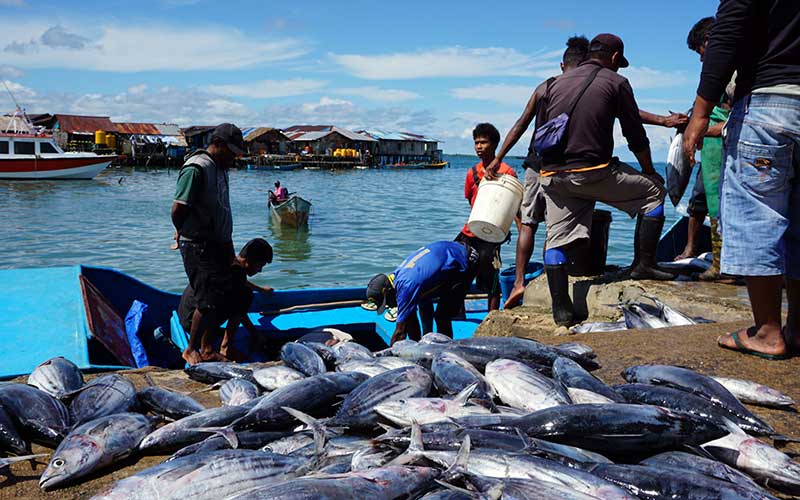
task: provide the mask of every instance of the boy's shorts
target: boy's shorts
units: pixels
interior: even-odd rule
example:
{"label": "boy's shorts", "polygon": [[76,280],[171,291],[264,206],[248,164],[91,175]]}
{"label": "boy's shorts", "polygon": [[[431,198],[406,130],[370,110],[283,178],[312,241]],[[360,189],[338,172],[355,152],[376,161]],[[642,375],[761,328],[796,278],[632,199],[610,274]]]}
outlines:
{"label": "boy's shorts", "polygon": [[540,177],[538,172],[532,168],[526,168],[525,171],[523,200],[520,208],[521,214],[521,223],[530,226],[539,224],[545,222],[545,211],[546,203],[544,194],[540,184]]}

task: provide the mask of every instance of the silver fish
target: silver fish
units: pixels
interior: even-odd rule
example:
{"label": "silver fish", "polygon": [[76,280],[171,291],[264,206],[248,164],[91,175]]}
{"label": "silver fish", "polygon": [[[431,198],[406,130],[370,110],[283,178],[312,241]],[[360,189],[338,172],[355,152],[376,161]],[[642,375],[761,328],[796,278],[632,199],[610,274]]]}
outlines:
{"label": "silver fish", "polygon": [[132,413],[121,413],[98,418],[79,426],[69,433],[54,452],[49,464],[41,476],[39,483],[42,490],[49,490],[60,487],[108,466],[125,458],[135,451],[140,442],[153,429],[153,422],[143,415]]}
{"label": "silver fish", "polygon": [[0,404],[12,418],[15,426],[24,438],[50,446],[56,446],[67,433],[70,427],[70,421],[69,410],[61,401],[33,386],[12,383],[0,386]]}
{"label": "silver fish", "polygon": [[482,406],[467,404],[467,401],[477,386],[477,382],[466,388],[453,399],[429,398],[409,398],[385,402],[377,405],[374,410],[383,417],[396,424],[407,426],[416,423],[421,425],[444,421],[454,418],[483,414],[491,414],[490,410]]}
{"label": "silver fish", "polygon": [[239,406],[259,396],[259,390],[256,384],[243,379],[231,379],[223,382],[219,389],[219,394],[222,405],[227,406]]}
{"label": "silver fish", "polygon": [[587,390],[578,388],[568,387],[567,392],[574,404],[601,404],[614,403],[614,401],[600,394]]}
{"label": "silver fish", "polygon": [[179,500],[183,499],[204,500],[215,500],[230,497],[253,488],[263,488],[273,483],[293,477],[303,472],[307,462],[303,459],[253,450],[223,450],[214,452],[192,454],[187,456],[151,467],[117,482],[92,498],[96,500],[150,500],[156,498],[162,500]]}
{"label": "silver fish", "polygon": [[28,445],[22,437],[16,427],[10,414],[4,408],[0,403],[0,450],[9,451],[14,454],[19,455],[24,455],[30,451]]}
{"label": "silver fish", "polygon": [[336,357],[337,363],[341,363],[356,359],[370,359],[374,357],[374,355],[369,349],[358,343],[350,341],[351,342],[339,342],[331,347]]}
{"label": "silver fish", "polygon": [[786,494],[796,495],[800,494],[800,463],[794,461],[786,454],[756,438],[751,437],[735,425],[729,422],[728,429],[730,434],[705,444],[702,447],[721,461],[746,473],[759,483]]}
{"label": "silver fish", "polygon": [[436,469],[424,467],[403,467],[393,466],[348,473],[316,477],[306,477],[290,480],[265,487],[244,492],[239,496],[233,497],[229,500],[299,499],[304,498],[335,499],[355,498],[388,499],[414,498],[431,487],[440,474]]}
{"label": "silver fish", "polygon": [[313,376],[325,373],[327,369],[323,360],[313,349],[301,343],[295,342],[290,342],[283,345],[280,352],[280,358],[286,365],[308,376]]}
{"label": "silver fish", "polygon": [[470,363],[454,353],[444,352],[435,356],[432,362],[431,369],[434,376],[435,385],[441,395],[456,395],[471,385],[476,384],[476,389],[472,392],[471,399],[476,400],[482,405],[491,409],[493,405],[491,390],[483,375]]}
{"label": "silver fish", "polygon": [[224,380],[235,378],[242,378],[254,382],[252,375],[252,370],[237,363],[231,362],[204,362],[195,364],[183,370],[192,380],[212,384]]}
{"label": "silver fish", "polygon": [[273,391],[283,387],[301,379],[306,378],[306,375],[298,371],[283,365],[277,365],[255,370],[253,373],[253,377],[259,385],[267,391]]}
{"label": "silver fish", "polygon": [[712,378],[718,382],[735,396],[740,402],[744,403],[777,408],[785,408],[793,406],[795,403],[791,397],[777,390],[761,384],[752,381],[733,378],[712,376]]}
{"label": "silver fish", "polygon": [[371,377],[395,369],[403,367],[416,366],[413,362],[394,357],[383,357],[379,358],[373,358],[368,360],[362,359],[358,359],[346,362],[337,366],[337,371],[346,371],[363,373]]}
{"label": "silver fish", "polygon": [[625,319],[613,322],[588,322],[577,325],[569,329],[573,333],[607,332],[625,330],[629,328],[628,324]]}
{"label": "silver fish", "polygon": [[691,318],[676,310],[652,296],[647,297],[654,302],[661,314],[661,318],[669,324],[669,326],[684,326],[697,324],[697,322]]}
{"label": "silver fish", "polygon": [[434,332],[430,332],[422,336],[419,342],[422,343],[443,344],[447,344],[453,342],[452,338],[446,335]]}
{"label": "silver fish", "polygon": [[593,349],[593,348],[585,344],[578,342],[566,342],[557,345],[556,347],[567,350],[576,354],[580,356],[585,357],[592,359],[596,359],[596,354]]}
{"label": "silver fish", "polygon": [[174,391],[165,388],[153,386],[144,388],[137,393],[139,402],[148,410],[158,415],[162,415],[176,420],[199,412],[205,410],[206,408],[190,396]]}
{"label": "silver fish", "polygon": [[143,439],[139,446],[140,450],[144,452],[167,450],[173,450],[201,441],[209,436],[212,432],[198,430],[203,428],[228,425],[235,420],[245,415],[249,410],[247,404],[240,406],[227,406],[208,409],[169,423],[153,431]]}
{"label": "silver fish", "polygon": [[137,394],[134,384],[123,376],[116,374],[107,374],[94,379],[84,386],[71,402],[69,408],[72,424],[79,425],[97,418],[108,415],[127,412],[137,404]]}
{"label": "silver fish", "polygon": [[60,399],[77,390],[83,386],[84,382],[82,374],[79,368],[72,362],[62,357],[54,357],[36,367],[28,378],[28,384],[34,386],[55,397]]}
{"label": "silver fish", "polygon": [[540,374],[522,363],[506,359],[499,359],[489,363],[486,367],[485,375],[487,381],[503,402],[513,407],[523,409],[531,412],[559,405],[571,404],[571,400],[564,387],[560,384]]}

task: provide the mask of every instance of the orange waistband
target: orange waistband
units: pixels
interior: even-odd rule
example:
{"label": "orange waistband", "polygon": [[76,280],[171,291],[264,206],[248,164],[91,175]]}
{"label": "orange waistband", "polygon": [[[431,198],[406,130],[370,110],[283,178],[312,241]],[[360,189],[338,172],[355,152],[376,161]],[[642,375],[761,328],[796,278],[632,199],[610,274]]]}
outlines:
{"label": "orange waistband", "polygon": [[609,162],[594,166],[577,168],[565,170],[556,171],[552,171],[540,170],[540,176],[548,177],[558,173],[566,173],[585,172],[599,169],[607,167],[611,163]]}

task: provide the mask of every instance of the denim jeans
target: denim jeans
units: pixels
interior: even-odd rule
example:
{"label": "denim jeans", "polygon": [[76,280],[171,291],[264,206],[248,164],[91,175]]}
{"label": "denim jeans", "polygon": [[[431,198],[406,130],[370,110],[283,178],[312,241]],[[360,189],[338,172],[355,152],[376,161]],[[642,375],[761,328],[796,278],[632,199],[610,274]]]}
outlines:
{"label": "denim jeans", "polygon": [[800,177],[800,97],[776,94],[753,94],[738,101],[733,108],[727,127],[725,155],[725,167],[721,184],[721,220],[723,236],[721,263],[723,273],[747,276],[770,276],[785,275],[794,279],[800,279]]}

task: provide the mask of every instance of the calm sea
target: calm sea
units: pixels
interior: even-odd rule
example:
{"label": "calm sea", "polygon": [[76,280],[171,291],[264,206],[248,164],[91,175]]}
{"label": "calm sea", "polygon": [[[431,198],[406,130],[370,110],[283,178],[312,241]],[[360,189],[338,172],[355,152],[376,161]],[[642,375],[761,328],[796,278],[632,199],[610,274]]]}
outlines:
{"label": "calm sea", "polygon": [[[262,171],[232,171],[230,176],[231,196],[234,219],[234,241],[237,249],[252,237],[265,237],[275,248],[275,260],[255,281],[279,288],[363,286],[374,273],[390,271],[421,244],[455,237],[468,217],[470,208],[462,193],[466,171],[476,160],[469,156],[449,156],[451,168],[435,171],[395,171],[377,170],[266,172]],[[179,253],[169,249],[173,232],[169,215],[177,170],[111,167],[92,181],[0,181],[0,211],[3,221],[0,231],[0,268],[55,266],[82,264],[113,267],[157,287],[179,292],[187,283]],[[266,204],[267,194],[276,179],[314,204],[308,229],[298,230],[272,225]],[[626,264],[631,260],[634,224],[626,214],[613,210],[608,263]],[[503,246],[503,265],[513,265],[515,234],[511,243]],[[536,236],[535,259],[540,256],[544,230],[541,226]],[[667,225],[676,219],[676,211],[667,203]],[[521,175],[520,159],[508,160]]]}

